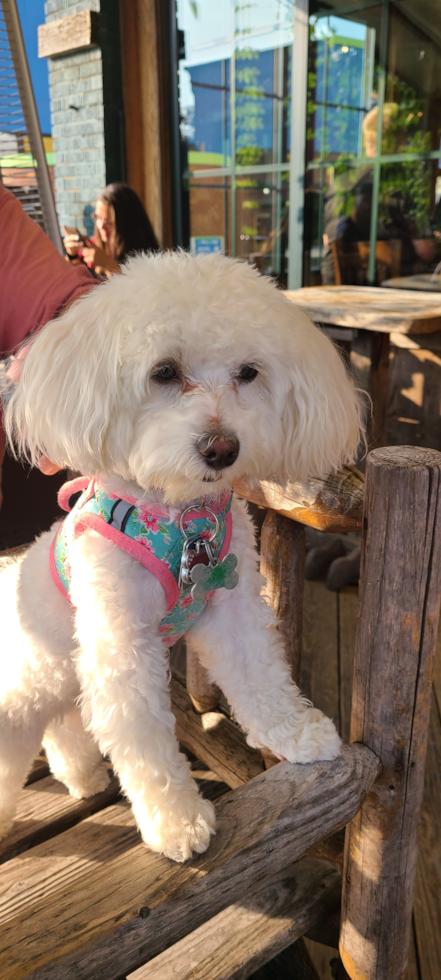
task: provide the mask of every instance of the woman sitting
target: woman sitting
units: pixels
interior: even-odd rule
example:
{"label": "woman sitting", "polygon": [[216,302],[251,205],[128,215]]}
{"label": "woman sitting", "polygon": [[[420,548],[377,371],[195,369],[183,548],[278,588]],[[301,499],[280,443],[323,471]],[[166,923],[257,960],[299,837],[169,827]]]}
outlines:
{"label": "woman sitting", "polygon": [[120,267],[127,257],[133,253],[159,250],[159,245],[147,214],[136,192],[126,184],[114,183],[107,186],[98,197],[95,206],[95,210],[92,215],[95,225],[93,239],[81,239],[76,230],[64,227],[66,234],[64,241],[65,248],[73,264],[84,263],[101,277],[108,277],[120,271]]}

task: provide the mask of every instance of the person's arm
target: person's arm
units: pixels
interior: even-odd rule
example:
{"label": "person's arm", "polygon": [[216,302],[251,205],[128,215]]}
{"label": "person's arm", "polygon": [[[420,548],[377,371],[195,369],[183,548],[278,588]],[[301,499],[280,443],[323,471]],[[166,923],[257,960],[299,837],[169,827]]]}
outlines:
{"label": "person's arm", "polygon": [[[0,359],[12,352],[21,344],[25,337],[42,327],[49,320],[64,310],[80,296],[96,284],[86,267],[72,269],[59,254],[50,240],[34,221],[26,215],[20,203],[0,182],[0,261],[1,275],[0,298]],[[5,444],[0,407],[0,507],[2,498],[1,491],[1,473]],[[55,472],[53,465],[47,460],[48,466],[42,465],[43,473]],[[16,372],[19,372],[20,362],[18,358]]]}
{"label": "person's arm", "polygon": [[84,247],[83,245],[81,251],[82,258],[85,263],[94,266],[101,275],[101,271],[109,277],[114,274],[121,272],[120,267],[118,262],[109,255],[101,248],[93,244],[93,245]]}
{"label": "person's arm", "polygon": [[94,285],[94,281],[86,267],[71,268],[59,254],[50,240],[42,230],[23,210],[19,201],[0,182],[0,263],[2,283],[0,291],[0,358],[17,348],[26,336],[38,329],[60,312],[75,299]]}

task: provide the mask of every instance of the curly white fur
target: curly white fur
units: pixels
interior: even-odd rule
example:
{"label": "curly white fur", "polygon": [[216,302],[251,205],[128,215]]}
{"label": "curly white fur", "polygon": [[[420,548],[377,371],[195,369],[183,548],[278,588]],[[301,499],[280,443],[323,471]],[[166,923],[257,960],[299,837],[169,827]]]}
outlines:
{"label": "curly white fur", "polygon": [[[216,256],[195,257],[176,252],[132,259],[121,274],[88,295],[38,335],[26,359],[21,379],[9,400],[5,421],[10,440],[35,463],[43,451],[56,463],[99,478],[111,491],[126,491],[143,502],[160,500],[170,513],[205,495],[217,496],[238,478],[295,480],[326,473],[354,456],[361,430],[358,398],[334,347],[284,295],[248,265]],[[168,690],[168,660],[157,628],[166,611],[163,588],[150,572],[109,541],[89,530],[76,541],[71,554],[73,611],[51,579],[48,556],[53,532],[43,535],[23,558],[4,565],[0,578],[0,618],[4,635],[0,688],[0,838],[10,829],[21,784],[43,737],[51,767],[76,797],[103,789],[108,779],[100,753],[108,753],[133,808],[144,841],[178,862],[206,849],[215,824],[212,805],[201,798],[178,746]],[[341,743],[332,722],[303,699],[290,677],[282,643],[261,593],[252,528],[244,504],[234,500],[232,551],[238,555],[239,584],[233,592],[219,590],[187,637],[213,680],[223,689],[251,745],[268,748],[295,763],[336,757]],[[206,433],[225,432],[239,440],[239,455],[232,464],[214,472],[198,451],[197,442]],[[157,367],[173,363],[177,377],[170,383],[158,382]],[[252,365],[258,375],[249,383],[240,381],[242,365]],[[75,703],[81,703],[82,725]]]}

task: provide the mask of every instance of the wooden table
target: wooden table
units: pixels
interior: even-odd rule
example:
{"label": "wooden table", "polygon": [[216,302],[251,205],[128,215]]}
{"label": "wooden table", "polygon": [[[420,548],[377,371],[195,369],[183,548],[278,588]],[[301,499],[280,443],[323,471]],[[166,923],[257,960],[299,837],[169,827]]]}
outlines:
{"label": "wooden table", "polygon": [[324,286],[304,288],[286,292],[286,296],[290,301],[299,305],[316,323],[347,330],[349,341],[351,337],[350,329],[364,330],[370,334],[370,354],[371,364],[369,386],[372,403],[372,419],[369,437],[369,448],[384,446],[386,442],[386,414],[388,395],[390,333],[411,334],[426,334],[441,331],[441,296],[427,292],[390,288],[346,286]]}
{"label": "wooden table", "polygon": [[437,275],[434,279],[431,274],[422,273],[409,276],[392,278],[382,282],[380,286],[384,287],[398,289],[413,290],[435,292],[441,291],[441,276]]}

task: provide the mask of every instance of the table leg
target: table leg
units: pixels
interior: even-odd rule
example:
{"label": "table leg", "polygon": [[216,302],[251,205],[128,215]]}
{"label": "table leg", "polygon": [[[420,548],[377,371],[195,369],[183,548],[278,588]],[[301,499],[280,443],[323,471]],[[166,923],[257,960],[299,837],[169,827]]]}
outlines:
{"label": "table leg", "polygon": [[369,450],[382,447],[387,444],[386,425],[386,418],[389,389],[389,372],[390,338],[388,333],[368,331],[370,342],[370,353],[371,363],[369,383],[369,391],[372,401],[372,410],[371,421],[368,433],[368,444]]}

